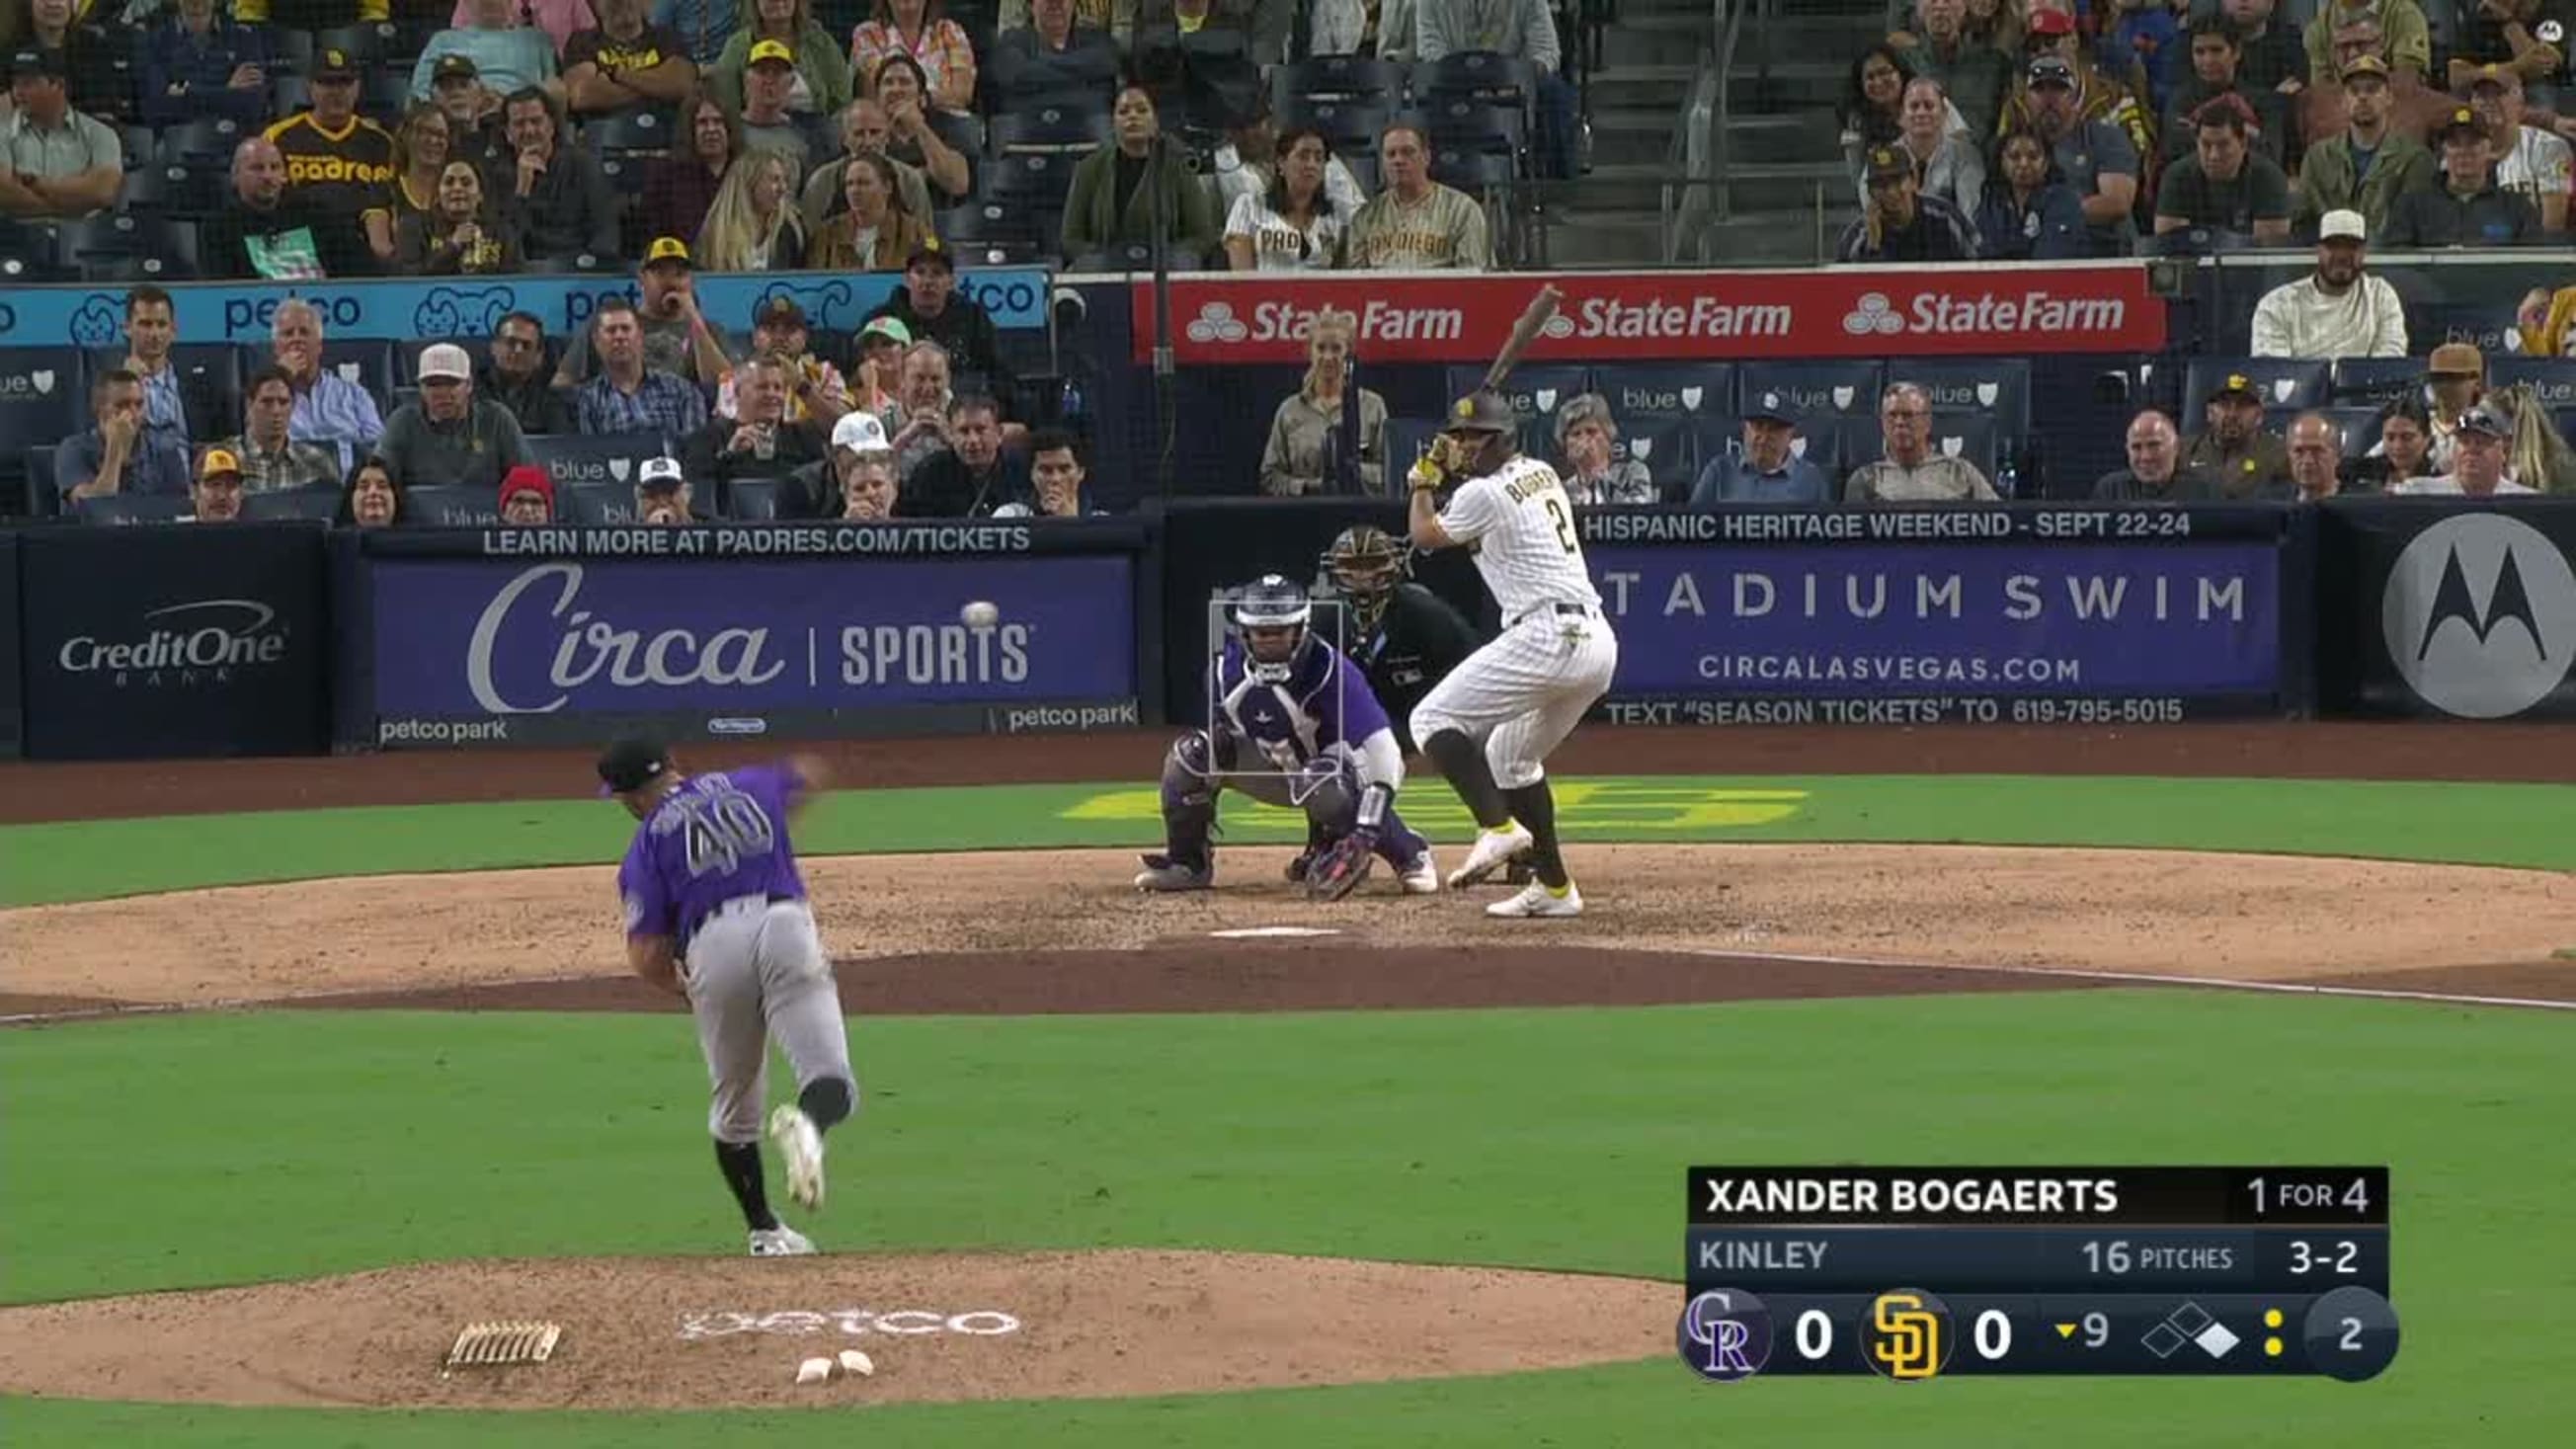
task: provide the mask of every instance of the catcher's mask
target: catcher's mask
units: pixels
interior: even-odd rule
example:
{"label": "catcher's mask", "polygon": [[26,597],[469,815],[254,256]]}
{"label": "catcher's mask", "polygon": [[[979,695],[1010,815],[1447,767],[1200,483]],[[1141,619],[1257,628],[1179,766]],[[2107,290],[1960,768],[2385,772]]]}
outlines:
{"label": "catcher's mask", "polygon": [[1296,659],[1307,641],[1311,606],[1306,590],[1281,575],[1266,575],[1245,589],[1235,603],[1231,615],[1244,640],[1248,674],[1264,683],[1283,683],[1291,677]]}
{"label": "catcher's mask", "polygon": [[1325,553],[1323,562],[1336,586],[1344,593],[1359,629],[1372,628],[1385,611],[1394,590],[1408,567],[1409,548],[1378,527],[1360,524],[1342,531]]}
{"label": "catcher's mask", "polygon": [[1483,476],[1496,470],[1518,452],[1520,419],[1509,399],[1493,389],[1482,389],[1453,403],[1440,430],[1454,439],[1459,448],[1465,477]]}

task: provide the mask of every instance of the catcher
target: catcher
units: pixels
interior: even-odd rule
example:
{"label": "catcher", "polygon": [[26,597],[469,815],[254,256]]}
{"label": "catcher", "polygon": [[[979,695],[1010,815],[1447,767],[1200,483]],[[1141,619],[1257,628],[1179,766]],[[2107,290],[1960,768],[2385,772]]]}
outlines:
{"label": "catcher", "polygon": [[1230,610],[1234,631],[1211,664],[1209,726],[1176,740],[1165,761],[1160,788],[1167,850],[1145,856],[1135,887],[1152,893],[1206,889],[1212,884],[1218,793],[1229,786],[1265,803],[1304,810],[1313,842],[1298,877],[1316,899],[1338,900],[1359,887],[1380,855],[1396,869],[1406,894],[1432,894],[1440,889],[1440,875],[1427,840],[1403,824],[1392,804],[1403,777],[1403,754],[1384,710],[1358,667],[1308,628],[1312,606],[1303,586],[1270,574],[1245,589]]}

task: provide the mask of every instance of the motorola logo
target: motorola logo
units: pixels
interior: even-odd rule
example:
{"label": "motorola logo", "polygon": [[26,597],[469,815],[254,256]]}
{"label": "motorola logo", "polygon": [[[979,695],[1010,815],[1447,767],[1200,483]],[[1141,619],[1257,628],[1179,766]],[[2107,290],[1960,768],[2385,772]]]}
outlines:
{"label": "motorola logo", "polygon": [[2576,575],[2561,549],[2537,529],[2501,512],[2453,514],[2420,532],[2399,555],[2384,589],[2381,613],[2385,641],[2398,672],[2425,702],[2456,717],[2490,719],[2515,715],[2546,699],[2567,676],[2576,648]]}

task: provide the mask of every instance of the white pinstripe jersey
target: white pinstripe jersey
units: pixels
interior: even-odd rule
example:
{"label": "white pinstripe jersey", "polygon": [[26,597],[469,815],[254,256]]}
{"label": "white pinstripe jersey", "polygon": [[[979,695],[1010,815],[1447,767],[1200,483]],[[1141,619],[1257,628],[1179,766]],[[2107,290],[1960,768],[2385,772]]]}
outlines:
{"label": "white pinstripe jersey", "polygon": [[1457,543],[1471,546],[1476,565],[1508,624],[1535,607],[1556,603],[1599,604],[1599,596],[1589,579],[1571,503],[1555,470],[1542,460],[1520,455],[1495,472],[1463,483],[1440,516],[1443,529]]}

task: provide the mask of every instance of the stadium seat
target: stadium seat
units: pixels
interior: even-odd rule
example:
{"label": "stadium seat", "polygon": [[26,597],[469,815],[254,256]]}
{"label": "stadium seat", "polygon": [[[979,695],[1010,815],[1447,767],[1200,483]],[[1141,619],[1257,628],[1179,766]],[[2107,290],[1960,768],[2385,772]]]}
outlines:
{"label": "stadium seat", "polygon": [[[185,255],[161,254],[105,254],[83,256],[78,265],[79,281],[94,285],[128,285],[140,283],[161,283],[194,279],[195,269]],[[193,255],[194,244],[192,239],[183,250]]]}
{"label": "stadium seat", "polygon": [[568,482],[558,479],[555,517],[557,521],[587,526],[634,524],[637,520],[632,483],[615,480],[593,480]]}
{"label": "stadium seat", "polygon": [[1631,418],[1648,417],[1718,418],[1732,421],[1736,399],[1736,368],[1731,362],[1701,363],[1624,363],[1596,365],[1593,370],[1593,389],[1603,394],[1624,426]]}
{"label": "stadium seat", "polygon": [[609,482],[629,486],[639,462],[665,452],[665,440],[656,433],[637,433],[600,436],[571,434],[530,436],[527,440],[532,453],[559,485]]}
{"label": "stadium seat", "polygon": [[1677,501],[1685,497],[1696,476],[1698,464],[1697,440],[1691,419],[1670,415],[1658,417],[1618,418],[1619,436],[1613,447],[1614,460],[1633,459],[1644,464],[1666,500]]}
{"label": "stadium seat", "polygon": [[1283,109],[1278,118],[1280,127],[1311,126],[1323,133],[1331,150],[1336,154],[1375,153],[1381,133],[1393,122],[1396,112],[1385,100],[1371,98],[1345,101],[1299,101]]}
{"label": "stadium seat", "polygon": [[159,140],[153,128],[139,124],[126,124],[118,127],[123,166],[129,173],[157,158],[159,151]]}
{"label": "stadium seat", "polygon": [[1518,179],[1518,168],[1515,158],[1508,154],[1442,149],[1434,155],[1429,169],[1433,180],[1479,198],[1491,190],[1511,187]]}
{"label": "stadium seat", "polygon": [[342,490],[336,486],[317,486],[274,491],[249,493],[244,500],[244,518],[251,521],[298,520],[330,522],[336,517]]}
{"label": "stadium seat", "polygon": [[[1085,253],[1069,260],[1067,270],[1079,273],[1112,273],[1152,271],[1154,264],[1151,248],[1139,243],[1100,252]],[[1191,254],[1184,249],[1171,248],[1165,259],[1165,269],[1172,273],[1195,272],[1210,269],[1205,259]]]}
{"label": "stadium seat", "polygon": [[496,490],[469,486],[412,487],[404,492],[404,523],[413,526],[442,527],[486,527],[500,524]]}
{"label": "stadium seat", "polygon": [[231,118],[201,116],[165,129],[159,134],[157,159],[164,164],[203,166],[218,163],[228,167],[234,150],[243,138],[242,127]]}
{"label": "stadium seat", "polygon": [[[931,129],[952,148],[969,157],[975,157],[987,154],[985,123],[979,117],[929,108],[927,116]],[[838,137],[826,137],[824,147],[817,154],[830,155]]]}
{"label": "stadium seat", "polygon": [[1428,130],[1435,150],[1505,154],[1518,154],[1526,147],[1527,119],[1517,106],[1464,97],[1427,102],[1418,108],[1417,118]]}
{"label": "stadium seat", "polygon": [[366,389],[383,409],[389,412],[395,384],[392,368],[392,345],[382,339],[326,338],[321,351],[321,366]]}
{"label": "stadium seat", "polygon": [[1509,57],[1487,51],[1458,51],[1434,61],[1416,62],[1411,75],[1412,92],[1423,101],[1453,98],[1504,99],[1525,105],[1538,89],[1538,70],[1534,63],[1522,57]]}
{"label": "stadium seat", "polygon": [[185,495],[137,495],[120,493],[83,499],[76,503],[73,516],[82,524],[115,526],[175,522],[192,513],[192,500]]}
{"label": "stadium seat", "polygon": [[49,518],[59,514],[59,491],[56,485],[54,466],[56,445],[25,448],[23,455],[24,499],[18,511],[30,518]]}
{"label": "stadium seat", "polygon": [[[1514,369],[1500,389],[1525,421],[1537,420],[1543,432],[1550,427],[1556,410],[1564,403],[1592,390],[1590,369],[1583,364],[1525,364]],[[1485,368],[1479,364],[1448,367],[1444,373],[1444,397],[1450,404],[1481,388]],[[1548,441],[1548,451],[1553,454],[1552,435]]]}
{"label": "stadium seat", "polygon": [[2187,433],[2195,430],[2208,397],[2230,374],[2243,374],[2252,382],[2267,408],[2302,408],[2319,406],[2328,401],[2330,366],[2327,362],[2281,358],[2198,357],[2192,360],[2187,371],[2183,408]]}
{"label": "stadium seat", "polygon": [[2533,385],[2542,405],[2553,410],[2576,407],[2576,359],[2505,356],[2492,359],[2488,364],[2488,385],[2492,391],[2527,382]]}
{"label": "stadium seat", "polygon": [[792,499],[796,508],[810,507],[803,499],[804,490],[791,479],[771,477],[732,479],[723,485],[721,503],[724,516],[743,521],[771,521],[782,516],[781,502]]}
{"label": "stadium seat", "polygon": [[392,27],[381,24],[357,24],[316,31],[311,38],[311,52],[339,48],[363,66],[386,55],[393,36]]}
{"label": "stadium seat", "polygon": [[1000,157],[983,166],[979,184],[979,197],[1023,208],[1050,210],[1061,208],[1071,185],[1075,162],[1072,158],[1046,154],[1025,154]]}
{"label": "stadium seat", "polygon": [[990,130],[990,145],[996,154],[1033,153],[1070,153],[1079,157],[1111,142],[1114,130],[1109,116],[1096,108],[1045,106],[1016,109],[994,117]]}
{"label": "stadium seat", "polygon": [[1026,211],[1016,210],[996,199],[959,205],[935,212],[932,231],[945,243],[953,244],[1030,242],[1037,239],[1033,217]]}
{"label": "stadium seat", "polygon": [[582,127],[581,138],[593,153],[599,156],[664,153],[670,144],[675,129],[668,117],[650,108],[636,108],[588,121]]}
{"label": "stadium seat", "polygon": [[273,27],[275,69],[282,73],[309,75],[317,43],[313,32],[297,28]]}
{"label": "stadium seat", "polygon": [[117,206],[129,215],[157,215],[174,218],[195,219],[212,213],[218,208],[218,192],[213,184],[214,172],[210,169],[152,161],[127,173]]}
{"label": "stadium seat", "polygon": [[1405,67],[1397,62],[1353,55],[1311,57],[1275,69],[1272,80],[1274,112],[1285,114],[1294,102],[1328,98],[1381,98],[1394,103],[1406,93],[1407,75]]}
{"label": "stadium seat", "polygon": [[[198,239],[195,224],[148,213],[104,213],[60,224],[61,255],[77,259],[85,279],[134,281],[193,277],[197,269]],[[94,264],[114,259],[149,264],[142,269],[110,276],[92,269]]]}
{"label": "stadium seat", "polygon": [[1893,359],[1887,363],[1888,382],[1911,381],[1925,388],[1934,411],[1951,413],[1980,412],[1991,415],[1998,435],[2017,438],[2029,431],[2030,366],[2026,358],[1977,358],[1973,359]]}
{"label": "stadium seat", "polygon": [[89,424],[83,381],[78,375],[76,356],[52,347],[0,348],[0,467],[14,474],[0,490],[0,498],[22,493],[28,449],[54,446]]}
{"label": "stadium seat", "polygon": [[1768,392],[1778,392],[1792,415],[1802,419],[1857,415],[1871,419],[1873,427],[1886,376],[1880,361],[1849,361],[1751,362],[1741,364],[1738,373],[1738,400],[1757,398]]}
{"label": "stadium seat", "polygon": [[2334,403],[2375,408],[2417,390],[2423,381],[2426,359],[2403,357],[2399,358],[2346,358],[2335,361],[2331,367],[2330,394]]}

